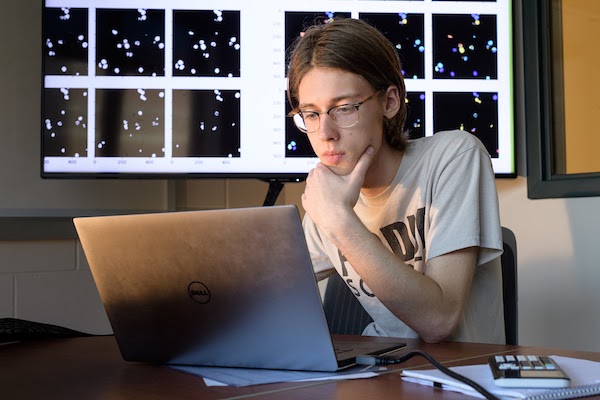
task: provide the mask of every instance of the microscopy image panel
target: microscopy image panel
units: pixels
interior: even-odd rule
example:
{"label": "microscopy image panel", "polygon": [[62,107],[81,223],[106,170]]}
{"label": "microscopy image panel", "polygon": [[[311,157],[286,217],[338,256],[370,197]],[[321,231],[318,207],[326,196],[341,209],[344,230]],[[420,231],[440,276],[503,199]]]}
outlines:
{"label": "microscopy image panel", "polygon": [[198,11],[186,10],[175,10],[173,14],[173,76],[209,76],[240,77],[240,51],[241,47],[240,32],[240,11],[204,10]]}
{"label": "microscopy image panel", "polygon": [[497,58],[497,17],[493,15],[481,15],[477,14],[465,15],[450,15],[438,14],[433,16],[433,62],[434,78],[441,79],[497,79],[498,75]]}
{"label": "microscopy image panel", "polygon": [[240,157],[241,136],[240,131],[240,104],[241,92],[237,90],[173,90],[173,157]]}
{"label": "microscopy image panel", "polygon": [[498,94],[490,92],[454,92],[442,93],[433,93],[433,114],[434,132],[438,132],[443,130],[460,129],[472,133],[482,141],[492,158],[499,158],[498,141]]}
{"label": "microscopy image panel", "polygon": [[96,89],[96,121],[95,154],[99,157],[164,157],[164,90],[156,89]]}
{"label": "microscopy image panel", "polygon": [[408,92],[406,97],[407,113],[407,119],[404,127],[408,134],[410,139],[420,138],[425,136],[425,92]]}
{"label": "microscopy image panel", "polygon": [[164,58],[165,10],[127,9],[98,9],[96,15],[97,20],[96,33],[97,40],[96,59],[96,74],[100,76],[164,76],[165,63]]}
{"label": "microscopy image panel", "polygon": [[[337,17],[340,18],[351,18],[351,12],[310,12],[285,12],[285,43],[286,55],[291,49],[291,47],[296,39],[310,26],[316,24],[325,24]],[[284,71],[287,77],[287,64]]]}
{"label": "microscopy image panel", "polygon": [[403,76],[407,79],[423,79],[425,76],[425,68],[424,25],[424,14],[392,13],[360,13],[359,18],[373,25],[381,31],[395,46],[401,62]]}
{"label": "microscopy image panel", "polygon": [[88,75],[88,9],[64,8],[47,8],[43,14],[44,64],[44,70],[46,75]]}
{"label": "microscopy image panel", "polygon": [[[290,158],[301,157],[316,157],[306,133],[301,132],[294,123],[291,117],[285,117],[285,156]],[[285,112],[287,116],[292,109],[287,100],[287,94],[286,92],[285,103],[286,107]]]}
{"label": "microscopy image panel", "polygon": [[43,156],[85,157],[87,153],[87,89],[52,88],[44,90],[44,104],[42,129],[43,133]]}

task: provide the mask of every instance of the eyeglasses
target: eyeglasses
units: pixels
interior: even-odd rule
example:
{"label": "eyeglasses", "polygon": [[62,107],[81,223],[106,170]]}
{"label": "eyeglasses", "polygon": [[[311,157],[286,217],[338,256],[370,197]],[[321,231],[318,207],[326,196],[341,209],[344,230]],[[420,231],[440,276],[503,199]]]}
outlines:
{"label": "eyeglasses", "polygon": [[315,133],[320,127],[320,116],[326,114],[329,116],[334,124],[341,128],[349,128],[355,126],[359,121],[359,107],[363,104],[377,97],[383,90],[379,90],[360,102],[353,104],[345,104],[332,107],[327,112],[321,113],[313,111],[304,111],[296,109],[289,113],[288,116],[292,117],[293,121],[299,130],[305,133]]}

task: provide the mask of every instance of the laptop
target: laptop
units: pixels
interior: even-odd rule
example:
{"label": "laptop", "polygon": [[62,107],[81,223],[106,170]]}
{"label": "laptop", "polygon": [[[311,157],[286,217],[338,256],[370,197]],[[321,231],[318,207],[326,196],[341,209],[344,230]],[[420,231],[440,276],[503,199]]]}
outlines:
{"label": "laptop", "polygon": [[384,355],[402,348],[404,343],[383,343],[353,342],[351,349],[346,342],[336,348],[329,331],[297,208],[291,205],[280,206],[75,218],[74,223],[98,290],[123,358],[128,361],[183,365],[323,371],[335,371],[355,364],[355,356],[367,354]]}

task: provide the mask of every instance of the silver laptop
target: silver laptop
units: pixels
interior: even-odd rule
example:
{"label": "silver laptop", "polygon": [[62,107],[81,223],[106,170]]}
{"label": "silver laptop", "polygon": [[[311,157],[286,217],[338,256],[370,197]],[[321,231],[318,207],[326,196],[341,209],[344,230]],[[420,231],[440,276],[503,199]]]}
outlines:
{"label": "silver laptop", "polygon": [[323,371],[334,371],[354,364],[356,356],[362,354],[386,354],[402,347],[403,343],[351,343],[353,349],[339,347],[338,356],[328,328],[298,212],[295,206],[266,207],[75,218],[74,223],[124,360],[169,364]]}

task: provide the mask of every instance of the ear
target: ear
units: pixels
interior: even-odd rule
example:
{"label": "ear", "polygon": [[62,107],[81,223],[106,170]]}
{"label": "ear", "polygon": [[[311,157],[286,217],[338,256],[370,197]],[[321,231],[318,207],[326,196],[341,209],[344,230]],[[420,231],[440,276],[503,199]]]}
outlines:
{"label": "ear", "polygon": [[384,116],[389,119],[393,118],[401,108],[400,101],[404,101],[404,99],[401,100],[400,97],[398,87],[394,85],[390,85],[386,90],[384,100]]}

